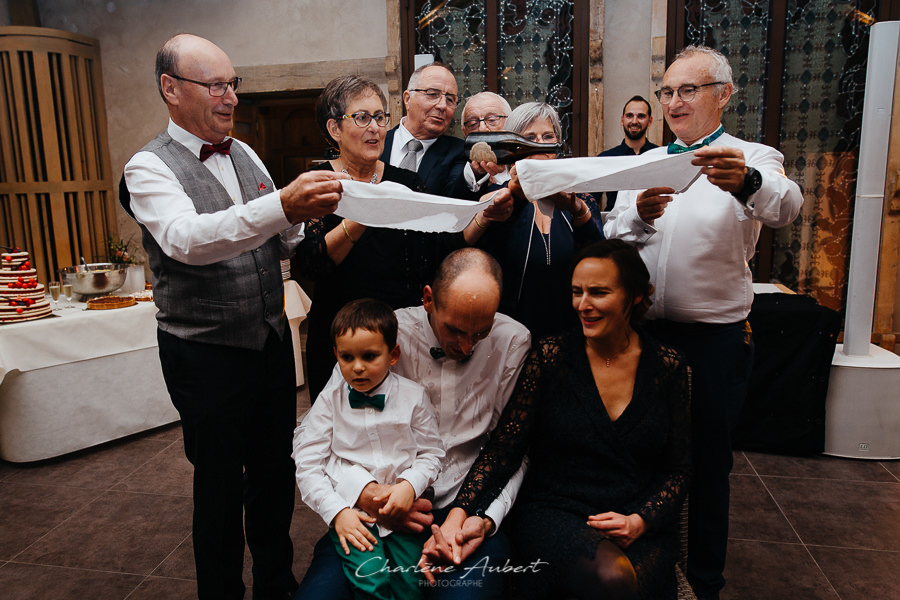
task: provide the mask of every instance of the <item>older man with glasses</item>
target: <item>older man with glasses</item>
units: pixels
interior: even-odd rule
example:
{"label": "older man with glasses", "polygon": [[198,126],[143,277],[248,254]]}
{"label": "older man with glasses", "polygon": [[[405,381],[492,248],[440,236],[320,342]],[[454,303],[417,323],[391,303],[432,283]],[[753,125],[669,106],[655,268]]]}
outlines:
{"label": "older man with glasses", "polygon": [[407,113],[397,126],[388,131],[381,160],[391,165],[417,172],[431,193],[444,196],[467,199],[473,199],[481,189],[471,189],[467,184],[463,172],[467,163],[463,141],[446,134],[452,124],[455,111],[460,101],[456,80],[449,67],[441,63],[435,62],[415,69],[402,96]]}
{"label": "older man with glasses", "polygon": [[293,546],[289,533],[294,507],[294,466],[291,458],[293,430],[296,422],[296,392],[292,342],[284,312],[284,292],[279,261],[303,239],[302,223],[334,212],[340,198],[342,173],[306,172],[279,191],[258,157],[248,146],[229,137],[240,81],[224,51],[208,40],[183,33],[168,40],[156,55],[156,84],[170,114],[167,129],[133,156],[124,169],[128,193],[120,199],[139,224],[152,273],[157,314],[160,362],[170,396],[181,417],[185,454],[193,466],[193,542],[199,599],[243,599],[245,588],[242,578],[245,536],[253,559],[253,599],[288,599],[298,585],[292,573]]}
{"label": "older man with glasses", "polygon": [[646,328],[656,337],[684,352],[692,370],[692,436],[694,472],[690,492],[688,578],[700,599],[718,598],[722,586],[728,533],[729,475],[733,462],[731,434],[745,396],[752,362],[752,346],[747,319],[753,297],[752,275],[747,262],[753,257],[762,224],[777,228],[791,223],[798,216],[803,199],[798,185],[785,177],[782,153],[761,144],[744,141],[726,133],[720,119],[733,93],[732,69],[722,53],[703,46],[689,46],[679,53],[664,75],[661,89],[657,92],[667,123],[678,139],[667,147],[648,150],[647,155],[695,151],[694,165],[702,166],[702,176],[683,194],[664,187],[622,192],[604,227],[605,235],[635,244],[648,267],[655,290]]}
{"label": "older man with glasses", "polygon": [[[509,103],[501,96],[493,92],[485,91],[474,95],[467,100],[462,116],[462,128],[464,135],[468,136],[473,133],[478,132],[500,131],[504,130],[507,118],[511,111]],[[510,179],[507,167],[484,161],[470,161],[463,172],[470,190],[475,191],[488,184],[502,184]]]}

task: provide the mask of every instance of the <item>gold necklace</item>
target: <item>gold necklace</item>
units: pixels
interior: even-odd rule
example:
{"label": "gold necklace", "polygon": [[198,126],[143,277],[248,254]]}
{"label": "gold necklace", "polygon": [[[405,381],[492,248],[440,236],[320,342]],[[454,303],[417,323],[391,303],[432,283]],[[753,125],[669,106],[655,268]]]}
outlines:
{"label": "gold necklace", "polygon": [[597,353],[598,358],[605,361],[606,368],[610,368],[613,360],[617,358],[627,351],[630,346],[630,331],[626,333],[626,338],[625,343],[621,350],[616,353],[608,358],[604,357]]}

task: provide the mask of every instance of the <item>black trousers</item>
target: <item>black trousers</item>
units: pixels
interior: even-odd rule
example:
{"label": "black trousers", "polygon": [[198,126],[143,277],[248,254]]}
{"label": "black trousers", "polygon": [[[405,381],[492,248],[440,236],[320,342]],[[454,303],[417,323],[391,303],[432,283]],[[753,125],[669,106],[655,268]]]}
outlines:
{"label": "black trousers", "polygon": [[746,321],[730,324],[679,323],[663,320],[646,321],[647,330],[661,341],[678,349],[684,353],[692,370],[691,394],[692,440],[692,460],[693,474],[690,486],[688,564],[688,579],[697,595],[714,595],[726,584],[723,576],[727,546],[730,490],[729,475],[733,464],[732,435],[746,395],[753,359],[753,347]]}
{"label": "black trousers", "polygon": [[296,390],[291,336],[286,329],[281,338],[272,330],[262,351],[258,351],[187,341],[158,330],[158,340],[162,370],[172,400],[181,417],[186,455],[194,467],[193,540],[199,599],[242,599],[245,591],[242,575],[245,535],[253,560],[253,598],[283,597],[298,586],[292,574],[293,547],[289,534],[294,505],[294,464],[291,457],[293,430],[296,424]]}

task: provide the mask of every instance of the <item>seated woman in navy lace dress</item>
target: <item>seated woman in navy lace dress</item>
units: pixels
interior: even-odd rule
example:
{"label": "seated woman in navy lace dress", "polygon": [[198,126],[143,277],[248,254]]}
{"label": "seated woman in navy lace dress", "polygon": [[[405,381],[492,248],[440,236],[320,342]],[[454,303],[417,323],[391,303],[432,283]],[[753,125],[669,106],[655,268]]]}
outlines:
{"label": "seated woman in navy lace dress", "polygon": [[469,516],[478,515],[500,491],[527,452],[530,466],[512,512],[504,524],[519,565],[533,565],[529,572],[515,575],[516,598],[676,598],[675,564],[679,549],[679,515],[686,494],[690,465],[689,369],[682,356],[634,327],[648,307],[652,289],[647,271],[636,250],[619,240],[603,240],[580,251],[571,276],[571,296],[581,327],[540,341],[532,351],[499,424],[461,488],[455,505]]}

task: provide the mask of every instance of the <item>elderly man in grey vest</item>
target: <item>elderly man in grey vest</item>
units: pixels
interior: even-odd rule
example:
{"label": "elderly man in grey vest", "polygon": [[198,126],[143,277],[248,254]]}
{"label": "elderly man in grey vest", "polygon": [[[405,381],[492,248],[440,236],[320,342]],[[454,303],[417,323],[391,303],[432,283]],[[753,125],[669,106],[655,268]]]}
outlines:
{"label": "elderly man in grey vest", "polygon": [[284,312],[284,297],[279,263],[302,238],[303,221],[333,213],[340,198],[342,175],[319,171],[302,175],[280,190],[276,188],[261,161],[249,147],[229,137],[240,81],[224,51],[206,39],[183,34],[169,39],[156,55],[156,82],[171,116],[166,130],[133,156],[125,168],[125,180],[131,199],[124,203],[140,225],[153,277],[154,299],[158,307],[158,335],[161,365],[171,398],[182,419],[185,453],[194,467],[193,541],[199,598],[241,599],[245,591],[242,574],[245,535],[253,560],[253,599],[289,598],[297,585],[291,570],[293,547],[288,533],[294,506],[294,466],[290,455],[297,410],[292,347]]}

